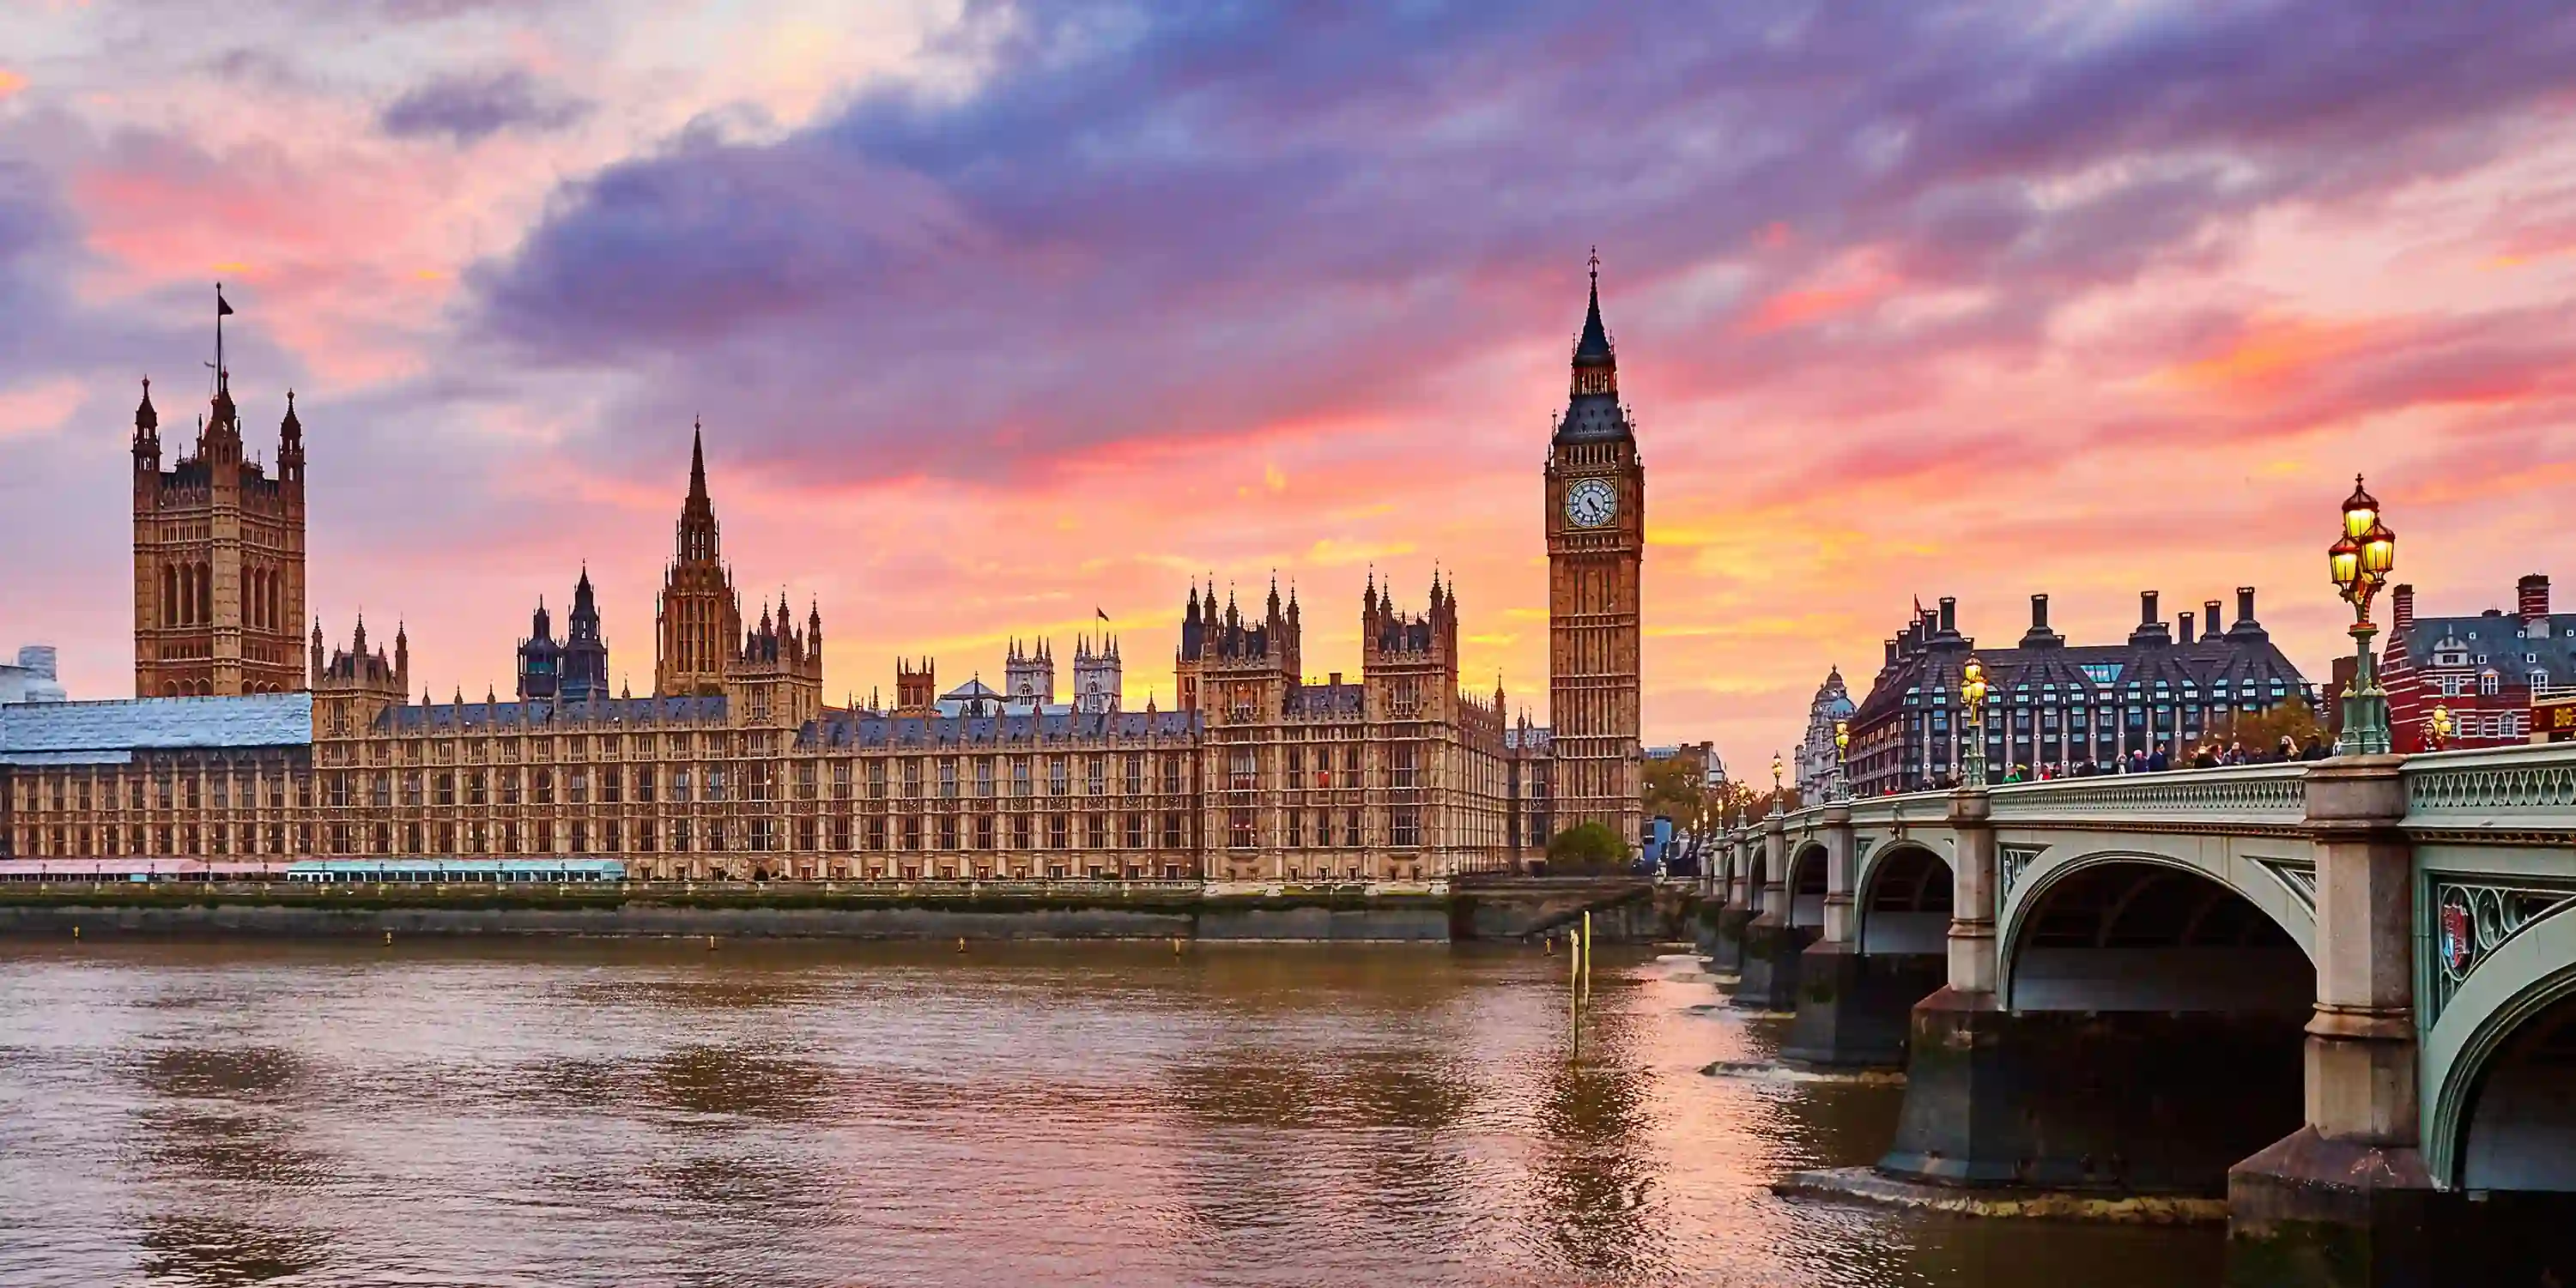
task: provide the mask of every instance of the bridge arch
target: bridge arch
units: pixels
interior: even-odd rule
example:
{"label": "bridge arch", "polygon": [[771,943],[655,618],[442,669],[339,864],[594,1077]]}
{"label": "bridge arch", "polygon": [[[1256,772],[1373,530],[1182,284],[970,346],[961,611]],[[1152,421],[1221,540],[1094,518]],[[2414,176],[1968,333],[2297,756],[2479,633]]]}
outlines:
{"label": "bridge arch", "polygon": [[2234,895],[2261,913],[2314,964],[2315,910],[2286,879],[2252,873],[2258,861],[2228,853],[2221,845],[2201,838],[2175,837],[2170,848],[2155,845],[2156,838],[2135,837],[2132,843],[2108,848],[2062,843],[2040,847],[2017,845],[2008,836],[2000,845],[1997,897],[1999,969],[2008,1005],[2017,950],[2034,913],[2045,905],[2051,891],[2067,880],[2091,880],[2082,875],[2112,865],[2152,868],[2195,876]]}
{"label": "bridge arch", "polygon": [[1824,924],[1824,901],[1828,892],[1827,851],[1822,841],[1806,840],[1797,843],[1788,864],[1785,883],[1789,899],[1786,920],[1790,927],[1821,930]]}
{"label": "bridge arch", "polygon": [[2529,924],[2481,959],[2445,1005],[2421,1047],[2423,1085],[2427,1088],[2425,1143],[2428,1167],[2439,1185],[2466,1190],[2576,1192],[2576,910],[2562,908]]}
{"label": "bridge arch", "polygon": [[1870,856],[1855,884],[1856,933],[1863,955],[1944,953],[1953,907],[1953,876],[1950,858],[1927,844],[1899,841]]}
{"label": "bridge arch", "polygon": [[2276,1011],[2304,1017],[2314,1005],[2313,914],[2287,897],[2262,898],[2191,857],[2140,849],[2088,851],[2069,846],[2045,851],[2017,863],[2006,846],[1998,934],[1999,992],[2006,1008],[2016,1010]]}

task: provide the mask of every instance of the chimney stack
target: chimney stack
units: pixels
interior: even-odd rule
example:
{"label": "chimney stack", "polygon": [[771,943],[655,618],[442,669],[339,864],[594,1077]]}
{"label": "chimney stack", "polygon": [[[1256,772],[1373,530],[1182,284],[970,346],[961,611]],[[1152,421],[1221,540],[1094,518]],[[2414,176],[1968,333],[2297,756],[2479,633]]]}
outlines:
{"label": "chimney stack", "polygon": [[1939,599],[1939,633],[1945,636],[1956,635],[1956,616],[1955,611],[1956,601],[1954,597],[1944,596]]}
{"label": "chimney stack", "polygon": [[2158,591],[2148,590],[2140,593],[2141,614],[2140,621],[2127,642],[2133,647],[2167,646],[2173,642],[2170,630],[2158,615]]}
{"label": "chimney stack", "polygon": [[2393,586],[2391,605],[2392,621],[2391,625],[2392,633],[2405,632],[2411,629],[2414,619],[2414,588],[2410,582]]}
{"label": "chimney stack", "polygon": [[2222,628],[2221,601],[2213,599],[2204,602],[2201,621],[2206,635],[2210,638],[2218,638]]}
{"label": "chimney stack", "polygon": [[2541,574],[2530,574],[2519,578],[2517,585],[2518,614],[2526,623],[2550,615],[2548,578]]}
{"label": "chimney stack", "polygon": [[2178,614],[2178,644],[2188,646],[2195,642],[2195,618],[2193,612],[2185,611]]}
{"label": "chimney stack", "polygon": [[2237,587],[2237,619],[2235,626],[2239,628],[2250,628],[2256,625],[2255,602],[2255,588],[2250,586]]}
{"label": "chimney stack", "polygon": [[2045,593],[2031,596],[2031,623],[2018,645],[2022,648],[2047,647],[2063,644],[2063,638],[2050,629],[2048,618],[2048,597]]}
{"label": "chimney stack", "polygon": [[1900,644],[1897,639],[1891,638],[1885,641],[1885,667],[1894,668],[1898,664]]}

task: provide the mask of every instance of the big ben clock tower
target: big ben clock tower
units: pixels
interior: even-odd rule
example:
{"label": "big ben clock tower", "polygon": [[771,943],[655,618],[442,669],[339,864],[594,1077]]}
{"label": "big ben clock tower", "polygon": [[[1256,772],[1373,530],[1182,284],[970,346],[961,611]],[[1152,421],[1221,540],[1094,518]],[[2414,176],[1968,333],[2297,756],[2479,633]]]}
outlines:
{"label": "big ben clock tower", "polygon": [[1615,354],[1600,313],[1596,254],[1587,314],[1573,353],[1569,406],[1554,430],[1545,476],[1545,516],[1550,577],[1549,644],[1554,822],[1559,831],[1585,822],[1604,822],[1635,846],[1641,840],[1640,683],[1640,579],[1644,525],[1644,473],[1628,416],[1618,397]]}

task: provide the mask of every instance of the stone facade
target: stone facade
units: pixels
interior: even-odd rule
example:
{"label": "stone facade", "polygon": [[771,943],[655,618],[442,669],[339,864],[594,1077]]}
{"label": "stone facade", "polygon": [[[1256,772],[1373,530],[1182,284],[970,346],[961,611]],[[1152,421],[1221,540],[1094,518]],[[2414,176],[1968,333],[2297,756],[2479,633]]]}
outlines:
{"label": "stone facade", "polygon": [[163,470],[157,414],[146,379],[131,442],[136,693],[143,696],[232,695],[294,691],[305,683],[298,647],[305,614],[305,461],[300,422],[290,390],[281,426],[276,475],[246,455],[238,413],[220,362],[208,417],[200,421],[196,442]]}
{"label": "stone facade", "polygon": [[1826,800],[1835,786],[1840,750],[1833,741],[1837,723],[1850,720],[1856,708],[1838,668],[1833,667],[1812,698],[1808,723],[1796,753],[1794,785],[1803,801]]}
{"label": "stone facade", "polygon": [[30,732],[23,748],[0,739],[0,842],[19,857],[595,856],[620,858],[645,878],[879,880],[1094,878],[1412,882],[1505,868],[1548,835],[1547,731],[1505,727],[1505,695],[1471,696],[1459,688],[1457,592],[1435,576],[1424,612],[1401,610],[1371,576],[1362,596],[1360,678],[1303,678],[1300,606],[1274,589],[1259,621],[1192,588],[1174,669],[1179,709],[1122,710],[1114,640],[1077,644],[1073,702],[1052,703],[1051,646],[1011,651],[1005,675],[1028,679],[1026,700],[971,682],[939,697],[930,660],[898,663],[895,708],[825,706],[820,607],[798,624],[783,598],[747,630],[718,547],[701,440],[693,442],[691,475],[661,604],[654,696],[571,695],[572,666],[520,671],[557,681],[549,697],[414,700],[407,634],[373,646],[361,620],[344,648],[328,649],[318,621],[306,643],[299,726],[256,743],[201,739],[189,731],[252,698],[70,706],[80,739]]}
{"label": "stone facade", "polygon": [[1545,528],[1549,558],[1550,696],[1555,824],[1560,829],[1594,821],[1609,825],[1633,846],[1642,842],[1640,731],[1640,608],[1645,499],[1643,469],[1627,409],[1619,400],[1615,353],[1599,310],[1597,258],[1587,314],[1574,349],[1568,409],[1555,428],[1544,476]]}

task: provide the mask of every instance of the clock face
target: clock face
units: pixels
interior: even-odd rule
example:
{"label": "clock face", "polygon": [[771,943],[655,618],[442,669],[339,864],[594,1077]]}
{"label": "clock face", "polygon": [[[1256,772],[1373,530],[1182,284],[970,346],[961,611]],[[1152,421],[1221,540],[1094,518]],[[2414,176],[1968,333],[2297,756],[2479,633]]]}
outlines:
{"label": "clock face", "polygon": [[1588,478],[1576,482],[1565,494],[1564,509],[1568,521],[1576,527],[1593,528],[1607,525],[1615,518],[1617,511],[1617,493],[1607,481],[1597,478]]}

